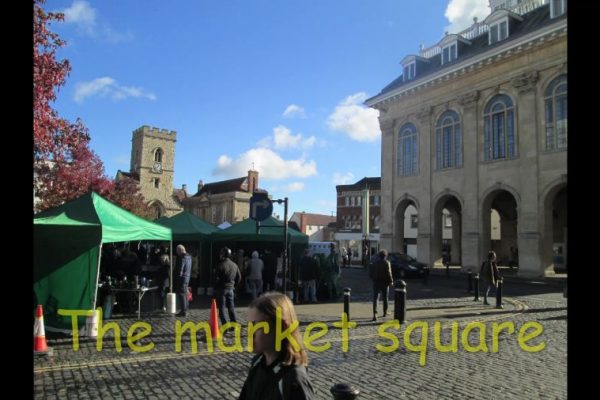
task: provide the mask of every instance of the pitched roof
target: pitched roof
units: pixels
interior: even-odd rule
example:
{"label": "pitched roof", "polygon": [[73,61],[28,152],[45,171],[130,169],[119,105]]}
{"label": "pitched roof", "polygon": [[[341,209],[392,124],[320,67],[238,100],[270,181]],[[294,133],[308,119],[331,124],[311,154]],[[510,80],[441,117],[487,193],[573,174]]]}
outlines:
{"label": "pitched roof", "polygon": [[[228,180],[215,182],[206,184],[195,194],[191,197],[197,197],[205,193],[216,194],[232,192],[237,191],[243,191],[247,192],[247,177],[241,177]],[[246,183],[246,185],[243,184]]]}
{"label": "pitched roof", "polygon": [[173,196],[179,201],[180,201],[188,197],[186,190],[182,189],[173,189]]}
{"label": "pitched roof", "polygon": [[140,177],[138,173],[134,172],[132,173],[119,170],[118,169],[117,176],[120,175],[133,179],[139,182],[140,181]]}
{"label": "pitched roof", "polygon": [[337,185],[336,188],[338,190],[354,190],[367,188],[376,190],[381,189],[381,177],[365,177],[353,184],[341,185]]}
{"label": "pitched roof", "polygon": [[319,226],[326,226],[330,223],[336,221],[336,217],[328,216],[329,215],[316,214],[304,213],[305,223],[306,225]]}
{"label": "pitched roof", "polygon": [[401,87],[410,85],[416,80],[453,66],[468,59],[484,53],[489,50],[503,45],[509,42],[514,41],[529,33],[552,23],[559,19],[566,18],[566,14],[553,19],[550,18],[550,5],[546,4],[522,15],[523,21],[512,25],[510,29],[510,36],[506,39],[488,45],[488,31],[470,40],[472,44],[463,47],[459,53],[457,60],[441,65],[441,53],[426,59],[430,62],[420,64],[415,78],[410,80],[404,81],[402,75],[383,88],[379,94],[365,101],[367,103],[376,97]]}

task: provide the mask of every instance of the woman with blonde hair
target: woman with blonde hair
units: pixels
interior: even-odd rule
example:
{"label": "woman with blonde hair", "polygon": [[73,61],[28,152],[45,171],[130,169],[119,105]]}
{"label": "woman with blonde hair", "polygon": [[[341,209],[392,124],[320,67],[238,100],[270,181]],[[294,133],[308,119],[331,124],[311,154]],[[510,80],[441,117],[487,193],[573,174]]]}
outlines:
{"label": "woman with blonde hair", "polygon": [[[248,315],[249,333],[251,325],[255,328],[252,338],[253,350],[257,355],[252,359],[250,370],[241,392],[239,399],[244,400],[256,399],[265,400],[273,399],[294,400],[305,400],[314,399],[314,391],[309,379],[306,368],[308,363],[306,351],[303,347],[296,314],[293,304],[288,297],[278,292],[268,292],[253,300],[249,306]],[[276,337],[277,324],[280,324],[280,332],[284,332],[289,328],[296,325],[291,334],[289,339]]]}

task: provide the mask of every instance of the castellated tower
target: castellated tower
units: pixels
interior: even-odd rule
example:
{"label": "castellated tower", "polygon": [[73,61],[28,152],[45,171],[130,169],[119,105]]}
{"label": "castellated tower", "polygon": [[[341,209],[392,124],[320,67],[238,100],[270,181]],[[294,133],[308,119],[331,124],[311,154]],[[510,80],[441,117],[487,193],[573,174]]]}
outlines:
{"label": "castellated tower", "polygon": [[133,131],[132,140],[130,171],[130,176],[139,181],[140,191],[149,205],[154,208],[156,217],[171,216],[183,210],[178,203],[174,197],[173,183],[174,171],[175,147],[177,132],[161,129],[145,125]]}

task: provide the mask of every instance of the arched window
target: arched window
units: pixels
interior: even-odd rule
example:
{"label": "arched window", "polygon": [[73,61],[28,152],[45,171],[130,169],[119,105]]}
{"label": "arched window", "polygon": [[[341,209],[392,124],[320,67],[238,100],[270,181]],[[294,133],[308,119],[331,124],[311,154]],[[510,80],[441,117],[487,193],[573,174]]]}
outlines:
{"label": "arched window", "polygon": [[462,143],[460,121],[458,114],[454,111],[449,110],[443,113],[438,120],[436,128],[436,151],[437,169],[441,169],[455,167],[460,167],[462,164]]}
{"label": "arched window", "polygon": [[545,92],[545,111],[546,133],[546,150],[567,149],[567,80],[566,75],[562,75],[553,80],[548,86]]}
{"label": "arched window", "polygon": [[159,148],[155,150],[154,157],[154,161],[157,162],[162,162],[162,159],[163,153],[162,149]]}
{"label": "arched window", "polygon": [[398,140],[397,163],[397,173],[400,176],[415,175],[418,173],[417,165],[418,161],[418,137],[416,127],[411,123],[407,123],[401,128]]}
{"label": "arched window", "polygon": [[484,110],[484,160],[492,160],[510,158],[514,158],[517,156],[514,124],[514,110],[512,100],[507,95],[497,95],[490,100]]}

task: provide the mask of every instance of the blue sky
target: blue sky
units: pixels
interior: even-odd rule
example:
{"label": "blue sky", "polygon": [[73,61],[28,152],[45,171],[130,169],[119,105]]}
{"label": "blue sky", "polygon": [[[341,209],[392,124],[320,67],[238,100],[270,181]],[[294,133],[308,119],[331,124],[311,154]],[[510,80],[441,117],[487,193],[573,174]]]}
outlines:
{"label": "blue sky", "polygon": [[[187,184],[188,192],[195,193],[198,181],[210,182],[244,176],[253,164],[260,174],[259,185],[277,198],[290,197],[289,212],[300,211],[329,214],[335,211],[335,185],[352,183],[366,176],[380,176],[381,141],[376,111],[362,106],[364,99],[375,95],[401,73],[400,60],[410,54],[417,54],[420,42],[428,47],[437,43],[447,31],[454,33],[469,27],[475,15],[481,20],[490,13],[487,0],[280,0],[154,0],[58,1],[48,0],[43,7],[48,11],[66,12],[66,22],[52,24],[51,29],[67,41],[67,46],[59,51],[58,58],[69,58],[72,70],[54,105],[61,116],[73,121],[79,116],[90,132],[92,148],[103,161],[107,175],[113,178],[118,170],[129,170],[132,130],[146,125],[177,131],[174,187]],[[283,215],[283,207],[275,205],[275,213]]]}

